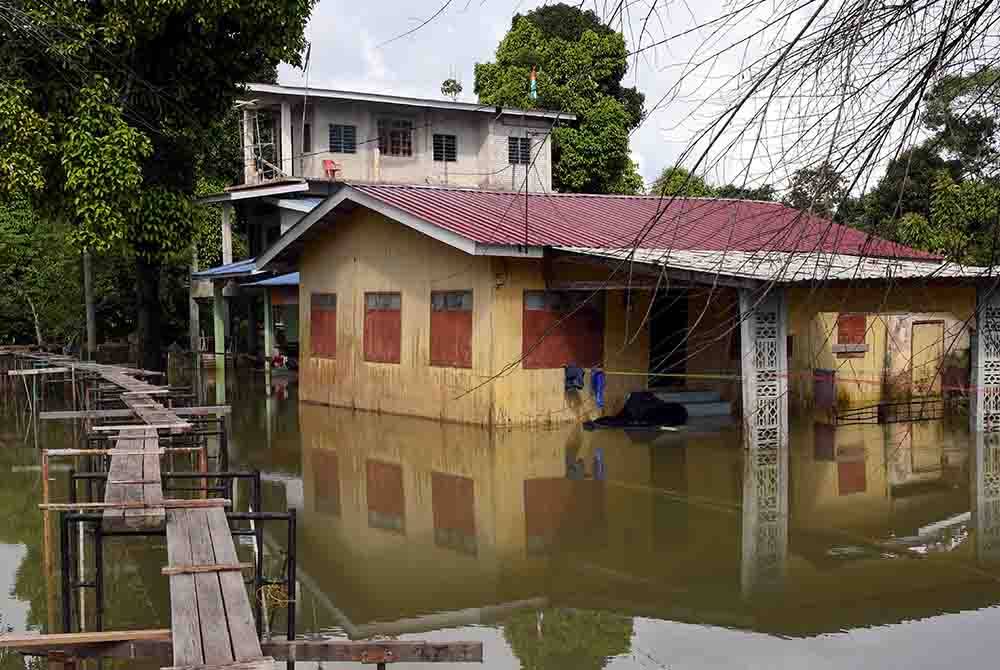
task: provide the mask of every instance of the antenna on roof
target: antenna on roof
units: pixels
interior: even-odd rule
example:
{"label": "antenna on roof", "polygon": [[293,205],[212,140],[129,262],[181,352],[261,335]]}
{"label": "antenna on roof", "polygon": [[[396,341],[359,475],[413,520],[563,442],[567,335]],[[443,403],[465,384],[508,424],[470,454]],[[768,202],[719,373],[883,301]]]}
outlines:
{"label": "antenna on roof", "polygon": [[[300,144],[301,148],[300,153],[300,173],[305,175],[305,153],[306,145],[305,130],[309,84],[309,69],[311,53],[311,42],[306,42],[306,51],[303,65],[304,89],[302,108],[302,117],[300,127]],[[292,147],[292,152],[294,155],[294,147]]]}

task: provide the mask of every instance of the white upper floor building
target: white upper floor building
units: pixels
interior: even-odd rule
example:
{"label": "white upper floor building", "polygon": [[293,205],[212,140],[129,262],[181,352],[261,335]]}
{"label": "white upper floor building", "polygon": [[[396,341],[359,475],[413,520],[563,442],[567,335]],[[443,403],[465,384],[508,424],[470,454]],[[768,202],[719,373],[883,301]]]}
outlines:
{"label": "white upper floor building", "polygon": [[243,111],[244,184],[261,184],[271,180],[292,178],[321,179],[359,183],[383,183],[460,186],[495,190],[545,192],[552,191],[551,130],[556,123],[576,120],[574,115],[552,111],[502,108],[474,103],[264,84],[249,84],[249,96],[239,104]]}

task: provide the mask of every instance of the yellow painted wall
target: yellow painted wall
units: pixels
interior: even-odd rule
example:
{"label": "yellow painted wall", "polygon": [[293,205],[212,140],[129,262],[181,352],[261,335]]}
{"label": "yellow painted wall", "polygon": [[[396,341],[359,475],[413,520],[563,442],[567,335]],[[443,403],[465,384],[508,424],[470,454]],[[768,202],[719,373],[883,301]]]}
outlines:
{"label": "yellow painted wall", "polygon": [[[566,394],[563,369],[526,370],[521,367],[523,292],[547,287],[542,261],[471,256],[362,208],[349,215],[338,215],[330,228],[307,246],[300,261],[300,396],[304,401],[390,413],[486,425],[555,424],[592,418],[600,414],[589,391]],[[438,368],[429,366],[430,293],[435,290],[473,290],[473,369]],[[401,359],[399,364],[370,363],[363,359],[364,293],[373,291],[401,292],[402,304]],[[648,369],[648,329],[626,334],[624,292],[611,290],[606,296],[605,365],[609,370],[645,373]],[[309,313],[312,292],[337,293],[337,360],[311,355]],[[618,412],[628,391],[647,387],[645,375],[609,375],[606,413]],[[607,271],[555,265],[550,278],[605,279]],[[641,319],[648,305],[648,294],[632,293],[633,311]]]}
{"label": "yellow painted wall", "polygon": [[[789,334],[793,340],[789,385],[790,401],[793,406],[810,407],[813,403],[815,369],[832,369],[837,371],[837,399],[841,406],[855,406],[877,402],[887,395],[883,381],[887,376],[898,376],[909,357],[908,343],[897,343],[887,334],[903,315],[946,319],[946,349],[957,351],[968,346],[967,322],[974,325],[975,288],[940,284],[906,285],[889,288],[828,286],[819,288],[791,288],[786,290],[789,308]],[[868,313],[866,343],[870,347],[863,358],[837,358],[830,347],[836,342],[836,316],[841,312]]]}
{"label": "yellow painted wall", "polygon": [[740,336],[739,305],[736,289],[723,287],[706,287],[690,289],[688,304],[688,327],[689,331],[687,373],[693,376],[686,380],[686,388],[694,390],[718,390],[725,401],[738,402],[741,388],[738,379],[723,380],[712,378],[718,376],[738,377],[741,373],[738,347],[734,347],[734,339],[738,342]]}

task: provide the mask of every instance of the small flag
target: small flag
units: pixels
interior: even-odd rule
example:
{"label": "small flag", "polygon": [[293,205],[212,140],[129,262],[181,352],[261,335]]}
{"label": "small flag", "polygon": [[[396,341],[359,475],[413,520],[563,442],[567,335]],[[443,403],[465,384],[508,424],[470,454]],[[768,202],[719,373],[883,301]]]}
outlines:
{"label": "small flag", "polygon": [[537,100],[537,78],[536,69],[534,65],[531,70],[530,77],[530,98],[533,100]]}

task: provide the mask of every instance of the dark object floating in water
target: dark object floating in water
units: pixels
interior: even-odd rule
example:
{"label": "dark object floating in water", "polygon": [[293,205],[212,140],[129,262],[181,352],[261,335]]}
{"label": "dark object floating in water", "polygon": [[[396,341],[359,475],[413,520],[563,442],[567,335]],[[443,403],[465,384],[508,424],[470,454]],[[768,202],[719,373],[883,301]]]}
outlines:
{"label": "dark object floating in water", "polygon": [[618,415],[609,417],[601,417],[593,421],[587,421],[583,425],[586,430],[593,430],[609,428],[652,428],[677,426],[686,424],[688,420],[688,412],[682,404],[660,400],[653,392],[640,391],[629,394],[624,407]]}

